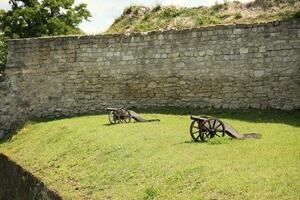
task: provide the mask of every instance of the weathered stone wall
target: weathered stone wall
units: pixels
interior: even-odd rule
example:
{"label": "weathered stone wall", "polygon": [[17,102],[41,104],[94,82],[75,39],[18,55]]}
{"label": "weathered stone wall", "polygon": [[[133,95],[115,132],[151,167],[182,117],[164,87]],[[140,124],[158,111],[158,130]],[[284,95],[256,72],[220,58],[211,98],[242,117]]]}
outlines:
{"label": "weathered stone wall", "polygon": [[22,99],[18,92],[14,89],[16,88],[11,87],[10,80],[8,79],[4,82],[0,82],[0,139],[1,139],[9,132],[16,129],[20,126],[26,121],[27,117],[27,110],[26,105],[22,104]]}
{"label": "weathered stone wall", "polygon": [[6,71],[6,79],[13,91],[16,103],[11,101],[9,106],[16,105],[22,108],[22,116],[41,117],[70,116],[80,114],[96,112],[109,105],[141,106],[178,106],[240,108],[259,108],[300,109],[300,19],[262,24],[217,26],[189,30],[113,35],[103,35],[76,37],[65,37],[11,40],[9,44],[8,65]]}
{"label": "weathered stone wall", "polygon": [[62,198],[55,192],[50,190],[46,187],[44,183],[39,180],[30,173],[28,172],[4,155],[0,153],[0,200],[61,200]]}

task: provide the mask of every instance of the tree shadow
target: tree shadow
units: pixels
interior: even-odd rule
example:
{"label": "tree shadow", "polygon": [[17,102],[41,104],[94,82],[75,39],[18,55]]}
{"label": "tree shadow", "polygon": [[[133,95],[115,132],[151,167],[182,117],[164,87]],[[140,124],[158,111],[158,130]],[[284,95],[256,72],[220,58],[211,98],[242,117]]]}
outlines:
{"label": "tree shadow", "polygon": [[[197,116],[202,115],[213,116],[217,118],[226,119],[230,119],[243,121],[255,123],[278,123],[285,124],[297,127],[300,127],[300,110],[285,111],[274,109],[258,110],[260,109],[222,109],[224,108],[216,109],[201,108],[181,107],[157,107],[137,108],[131,107],[130,110],[134,110],[138,113],[153,114],[169,114],[185,116],[188,115],[193,115]],[[31,118],[29,123],[34,123],[54,121],[62,119],[77,117],[81,117],[95,115],[105,115],[109,112],[102,110],[95,112],[89,113],[73,116],[65,116],[46,118]],[[12,138],[26,123],[23,122],[18,124],[11,130],[10,134],[7,134],[4,138],[0,140],[0,144],[10,141]],[[185,141],[184,144],[193,144],[194,142],[189,141]],[[108,123],[103,126],[114,126],[115,124]]]}
{"label": "tree shadow", "polygon": [[221,109],[223,108],[218,109],[196,108],[192,108],[188,107],[184,108],[172,107],[162,107],[160,108],[149,108],[141,109],[137,108],[136,111],[141,113],[158,114],[162,114],[185,115],[193,115],[198,116],[202,115],[211,116],[218,118],[237,120],[255,123],[280,123],[289,125],[297,127],[300,127],[300,110],[285,111],[274,109],[258,110],[260,109]]}
{"label": "tree shadow", "polygon": [[15,124],[14,125],[14,126],[10,128],[11,129],[7,132],[9,133],[5,135],[4,138],[0,139],[0,144],[1,144],[11,141],[14,135],[16,135],[26,124],[26,122],[20,122]]}

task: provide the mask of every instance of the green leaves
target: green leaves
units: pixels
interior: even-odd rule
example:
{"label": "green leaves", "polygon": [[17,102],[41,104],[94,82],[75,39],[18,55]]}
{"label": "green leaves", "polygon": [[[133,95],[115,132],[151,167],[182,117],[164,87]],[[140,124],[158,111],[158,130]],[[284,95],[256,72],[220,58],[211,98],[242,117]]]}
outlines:
{"label": "green leaves", "polygon": [[81,34],[83,33],[78,27],[80,23],[84,20],[88,20],[91,15],[87,9],[87,5],[85,4],[74,5],[74,0],[45,0],[41,1],[33,0],[10,0],[11,10],[5,11],[2,10],[0,13],[0,31],[6,36],[10,38],[22,38],[58,35],[77,34]]}
{"label": "green leaves", "polygon": [[5,42],[5,38],[1,35],[0,36],[0,77],[1,75],[4,70],[4,69],[6,62],[7,46]]}
{"label": "green leaves", "polygon": [[87,5],[85,4],[74,5],[74,0],[44,0],[40,1],[36,0],[9,0],[12,9],[6,11],[1,9],[0,10],[0,74],[3,72],[6,61],[7,48],[3,37],[12,38],[24,38],[46,36],[64,35],[73,34],[80,34],[84,33],[78,27],[83,20],[87,20],[91,15],[87,9]]}

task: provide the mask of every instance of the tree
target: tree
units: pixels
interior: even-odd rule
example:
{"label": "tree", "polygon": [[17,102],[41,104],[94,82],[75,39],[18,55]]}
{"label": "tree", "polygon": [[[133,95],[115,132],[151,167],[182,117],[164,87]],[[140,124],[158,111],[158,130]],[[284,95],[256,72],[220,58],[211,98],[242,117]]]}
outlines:
{"label": "tree", "polygon": [[87,20],[91,15],[87,8],[86,4],[73,5],[75,0],[9,0],[12,9],[6,11],[0,9],[0,75],[5,63],[6,53],[6,46],[4,42],[4,37],[9,38],[22,38],[46,36],[64,35],[73,34],[81,34],[83,33],[78,27],[83,20]]}
{"label": "tree", "polygon": [[2,33],[6,36],[10,38],[19,38],[47,36],[56,35],[79,34],[84,33],[77,27],[83,20],[87,20],[91,15],[87,8],[87,4],[80,4],[76,6],[74,4],[74,0],[45,0],[41,1],[35,0],[10,0],[11,10],[5,11],[0,11],[0,29]]}
{"label": "tree", "polygon": [[35,0],[8,0],[11,6],[11,10],[5,11],[0,12],[0,29],[2,33],[6,36],[10,38],[19,38],[47,36],[59,35],[74,34],[80,34],[83,32],[77,27],[83,20],[87,20],[91,15],[87,9],[87,5],[85,4],[74,5],[74,0],[41,0],[43,1]]}
{"label": "tree", "polygon": [[7,46],[5,42],[5,39],[3,35],[0,35],[0,81],[2,78],[1,74],[3,73],[6,62],[6,54]]}

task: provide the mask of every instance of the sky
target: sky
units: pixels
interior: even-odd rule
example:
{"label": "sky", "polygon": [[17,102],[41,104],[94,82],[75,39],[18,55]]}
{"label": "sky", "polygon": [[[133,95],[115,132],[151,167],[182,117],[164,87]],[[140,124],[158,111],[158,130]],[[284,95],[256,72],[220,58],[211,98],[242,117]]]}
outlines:
{"label": "sky", "polygon": [[[207,6],[215,4],[216,0],[75,0],[76,4],[82,3],[86,3],[89,11],[91,12],[92,16],[89,21],[85,21],[80,24],[80,28],[87,34],[95,34],[103,32],[108,29],[109,26],[113,23],[116,18],[120,16],[125,8],[131,5],[137,5],[154,6],[158,4],[167,5],[173,5],[189,7],[202,6]],[[9,0],[0,0],[0,8],[5,9],[9,9]],[[248,2],[251,0],[241,0],[241,2]],[[218,0],[219,3],[223,2],[223,0]]]}

